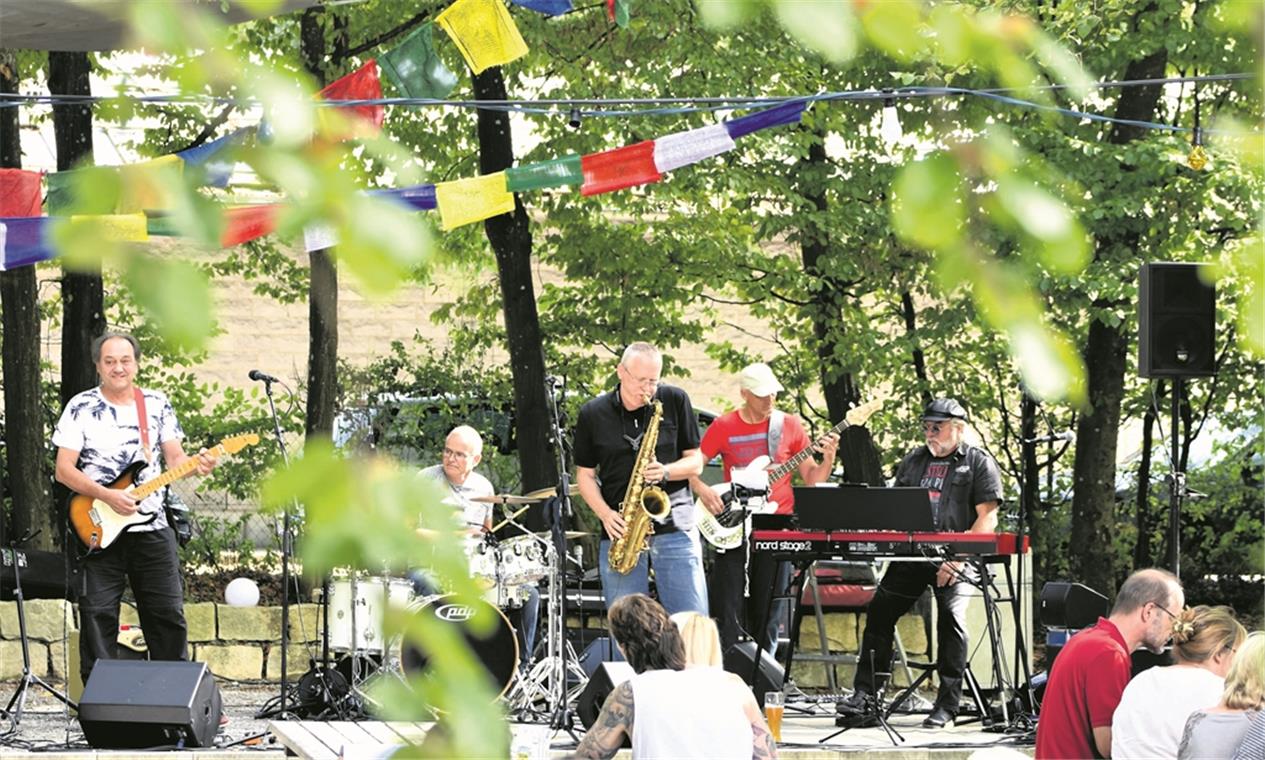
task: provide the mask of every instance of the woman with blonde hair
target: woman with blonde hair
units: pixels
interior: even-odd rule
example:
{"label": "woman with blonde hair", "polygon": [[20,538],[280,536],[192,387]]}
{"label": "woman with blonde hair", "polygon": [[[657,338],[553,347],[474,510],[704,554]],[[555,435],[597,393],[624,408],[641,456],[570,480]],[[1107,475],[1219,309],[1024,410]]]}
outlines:
{"label": "woman with blonde hair", "polygon": [[1265,705],[1265,631],[1254,631],[1238,648],[1225,678],[1225,688],[1220,702],[1214,707],[1194,711],[1188,718],[1178,752],[1179,760],[1216,757],[1223,758],[1231,757],[1239,746],[1244,736]]}
{"label": "woman with blonde hair", "polygon": [[1224,690],[1224,679],[1237,648],[1247,636],[1246,630],[1235,618],[1231,608],[1223,606],[1211,607],[1203,605],[1183,610],[1172,626],[1172,651],[1176,664],[1166,667],[1153,667],[1143,672],[1129,682],[1114,713],[1111,730],[1111,758],[1142,758],[1175,757],[1187,717],[1195,710],[1215,704]]}
{"label": "woman with blonde hair", "polygon": [[695,611],[682,611],[669,616],[680,632],[684,645],[686,667],[722,667],[723,663],[718,628],[713,619]]}

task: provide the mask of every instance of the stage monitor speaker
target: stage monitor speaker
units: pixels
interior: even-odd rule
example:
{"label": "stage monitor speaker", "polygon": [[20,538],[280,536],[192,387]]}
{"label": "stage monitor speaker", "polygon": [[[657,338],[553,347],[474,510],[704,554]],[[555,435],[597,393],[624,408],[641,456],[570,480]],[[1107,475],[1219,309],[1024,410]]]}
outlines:
{"label": "stage monitor speaker", "polygon": [[[785,675],[782,667],[767,650],[762,650],[759,668],[754,668],[757,647],[756,642],[748,640],[739,642],[730,647],[723,655],[723,666],[726,671],[736,674],[751,686],[757,702],[763,706],[764,693],[771,691],[780,691],[783,686]],[[753,670],[755,670],[755,682],[752,683]]]}
{"label": "stage monitor speaker", "polygon": [[97,660],[79,703],[79,719],[86,741],[95,749],[134,749],[177,746],[196,748],[210,747],[218,730],[222,708],[221,697],[212,675],[204,662]]}
{"label": "stage monitor speaker", "polygon": [[605,662],[625,662],[624,657],[612,638],[608,636],[601,636],[591,641],[579,658],[579,664],[587,677],[592,678],[598,667]]}
{"label": "stage monitor speaker", "polygon": [[579,696],[576,711],[583,726],[587,730],[594,724],[604,703],[612,691],[625,681],[633,677],[634,673],[632,666],[625,662],[601,662],[594,671],[587,684]]}
{"label": "stage monitor speaker", "polygon": [[1208,265],[1189,263],[1147,263],[1142,266],[1139,277],[1139,376],[1147,378],[1210,376],[1215,375],[1215,287],[1201,279],[1201,269],[1206,270]]}
{"label": "stage monitor speaker", "polygon": [[1099,617],[1104,617],[1109,614],[1110,606],[1106,597],[1096,591],[1078,583],[1058,582],[1047,582],[1042,588],[1039,599],[1040,622],[1047,627],[1077,630],[1095,625]]}

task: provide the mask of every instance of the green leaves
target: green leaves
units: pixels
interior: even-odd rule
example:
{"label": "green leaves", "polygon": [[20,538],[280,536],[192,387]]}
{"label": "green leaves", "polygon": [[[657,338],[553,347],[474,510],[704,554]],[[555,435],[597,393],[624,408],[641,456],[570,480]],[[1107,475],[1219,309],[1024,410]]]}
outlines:
{"label": "green leaves", "polygon": [[212,333],[214,325],[208,278],[200,268],[188,261],[150,256],[134,256],[129,259],[124,274],[124,281],[147,319],[159,327],[163,339],[169,344],[184,350],[193,350],[201,347]]}
{"label": "green leaves", "polygon": [[891,211],[893,227],[898,235],[912,244],[931,249],[951,248],[958,243],[963,233],[962,226],[964,219],[962,180],[956,163],[948,153],[940,152],[907,166],[893,182]]}

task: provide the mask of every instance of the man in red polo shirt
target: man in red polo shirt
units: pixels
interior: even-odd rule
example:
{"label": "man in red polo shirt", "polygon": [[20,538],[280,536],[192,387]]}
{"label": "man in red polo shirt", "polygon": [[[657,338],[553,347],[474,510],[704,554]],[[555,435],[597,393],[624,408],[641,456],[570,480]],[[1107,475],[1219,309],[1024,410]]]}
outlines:
{"label": "man in red polo shirt", "polygon": [[1109,618],[1099,618],[1096,625],[1073,636],[1057,657],[1052,668],[1039,715],[1035,757],[1055,759],[1107,758],[1110,754],[1112,717],[1131,675],[1130,653],[1140,646],[1159,653],[1171,635],[1172,624],[1183,608],[1184,593],[1179,580],[1166,570],[1152,568],[1135,571],[1121,586]]}

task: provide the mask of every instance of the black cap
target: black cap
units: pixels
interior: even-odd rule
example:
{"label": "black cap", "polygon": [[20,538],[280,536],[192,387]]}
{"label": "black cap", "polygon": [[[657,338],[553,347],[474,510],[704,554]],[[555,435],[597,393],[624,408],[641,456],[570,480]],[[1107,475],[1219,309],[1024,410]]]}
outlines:
{"label": "black cap", "polygon": [[958,401],[952,398],[940,398],[933,401],[924,408],[921,419],[931,421],[943,421],[951,419],[967,420],[968,416],[966,411]]}

